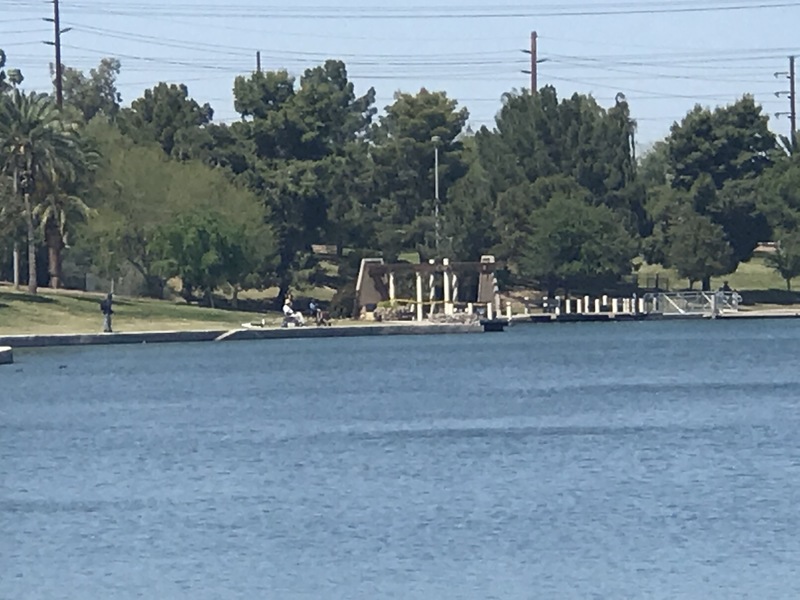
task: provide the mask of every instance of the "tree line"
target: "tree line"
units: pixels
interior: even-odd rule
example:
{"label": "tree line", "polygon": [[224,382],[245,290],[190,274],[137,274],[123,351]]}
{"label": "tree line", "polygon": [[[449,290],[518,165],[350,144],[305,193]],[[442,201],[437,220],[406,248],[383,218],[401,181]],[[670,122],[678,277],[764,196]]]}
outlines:
{"label": "tree line", "polygon": [[108,278],[136,271],[148,295],[162,297],[168,281],[179,279],[183,296],[214,301],[214,290],[229,289],[234,299],[242,289],[278,286],[282,296],[292,287],[323,276],[313,245],[335,246],[342,277],[332,285],[344,287],[360,257],[475,260],[489,252],[507,263],[511,280],[549,292],[610,290],[634,272],[641,261],[675,268],[681,277],[708,288],[711,277],[734,272],[740,262],[750,260],[759,242],[776,241],[771,263],[788,284],[800,273],[800,162],[797,140],[773,135],[761,107],[749,95],[715,109],[696,106],[641,158],[634,156],[635,121],[623,94],[608,107],[581,93],[561,99],[554,87],[505,93],[493,127],[468,128],[469,112],[443,91],[398,92],[379,115],[374,88],[358,96],[342,61],[330,60],[296,78],[283,70],[244,74],[233,81],[234,105],[242,119],[230,124],[214,123],[212,106],[194,101],[184,85],[160,83],[125,107],[115,86],[121,63],[109,58],[87,73],[66,67],[63,72],[64,107],[57,107],[51,92],[24,91],[22,73],[6,66],[5,54],[0,55],[0,277],[11,278],[14,264],[24,265],[31,294],[41,285],[63,286],[65,261]]}

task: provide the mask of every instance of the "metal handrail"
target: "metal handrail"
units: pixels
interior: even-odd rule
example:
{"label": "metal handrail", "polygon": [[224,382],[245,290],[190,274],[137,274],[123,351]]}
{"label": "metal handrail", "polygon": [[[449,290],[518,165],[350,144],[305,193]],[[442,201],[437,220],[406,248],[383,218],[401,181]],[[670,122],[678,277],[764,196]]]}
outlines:
{"label": "metal handrail", "polygon": [[741,297],[737,292],[729,291],[722,291],[714,292],[700,291],[698,292],[680,292],[648,294],[644,297],[648,300],[648,306],[655,306],[657,312],[676,312],[680,314],[709,314],[714,315],[726,311],[738,311]]}

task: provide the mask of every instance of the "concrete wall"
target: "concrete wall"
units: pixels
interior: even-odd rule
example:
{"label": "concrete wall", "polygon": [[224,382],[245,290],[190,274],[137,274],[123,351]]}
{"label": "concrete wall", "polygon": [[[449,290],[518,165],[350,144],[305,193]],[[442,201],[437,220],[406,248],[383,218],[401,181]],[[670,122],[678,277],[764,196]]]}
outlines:
{"label": "concrete wall", "polygon": [[225,330],[217,330],[213,331],[191,331],[179,332],[175,331],[161,332],[131,333],[97,334],[66,334],[24,335],[0,337],[0,345],[9,345],[16,348],[87,345],[137,344],[148,343],[183,342],[212,341],[224,334]]}
{"label": "concrete wall", "polygon": [[0,344],[20,348],[87,345],[134,344],[151,343],[229,341],[280,339],[292,339],[375,336],[380,335],[416,335],[470,333],[483,332],[481,325],[435,324],[415,325],[409,324],[393,325],[349,326],[247,329],[221,330],[99,334],[71,334],[0,336]]}

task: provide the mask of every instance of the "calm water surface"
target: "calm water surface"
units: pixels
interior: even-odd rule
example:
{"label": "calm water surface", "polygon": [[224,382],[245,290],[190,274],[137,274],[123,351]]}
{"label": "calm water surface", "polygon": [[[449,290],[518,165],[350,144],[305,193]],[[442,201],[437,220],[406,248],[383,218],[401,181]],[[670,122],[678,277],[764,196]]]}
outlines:
{"label": "calm water surface", "polygon": [[517,327],[504,334],[63,349],[17,352],[17,365],[0,369],[0,599],[211,598],[505,598],[800,598],[800,321],[600,324]]}

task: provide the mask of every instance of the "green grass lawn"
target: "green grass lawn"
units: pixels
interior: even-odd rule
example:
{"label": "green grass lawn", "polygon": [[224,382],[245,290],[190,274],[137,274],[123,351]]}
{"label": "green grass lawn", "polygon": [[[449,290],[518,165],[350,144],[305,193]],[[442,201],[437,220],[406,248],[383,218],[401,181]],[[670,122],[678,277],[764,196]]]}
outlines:
{"label": "green grass lawn", "polygon": [[[730,287],[740,292],[743,298],[743,304],[753,308],[763,309],[783,307],[797,307],[800,303],[800,293],[795,291],[787,291],[786,283],[777,272],[767,265],[763,255],[757,255],[747,263],[740,263],[736,272],[728,275],[712,279],[712,289],[718,289],[727,281]],[[679,278],[673,269],[665,269],[659,265],[653,265],[643,264],[639,270],[639,277],[640,285],[644,285],[648,277],[652,280],[656,274],[669,280],[670,291],[679,291],[688,289],[688,280]],[[700,284],[696,282],[694,289],[699,289]]]}
{"label": "green grass lawn", "polygon": [[[10,286],[0,285],[0,335],[48,333],[94,333],[102,330],[102,315],[98,307],[102,295],[68,291],[55,292],[43,290],[37,297],[16,291]],[[260,320],[264,316],[256,313],[213,309],[166,301],[148,299],[116,297],[114,305],[115,314],[113,323],[115,331],[142,331],[220,329],[240,327],[242,323]],[[276,312],[266,316],[270,323],[277,324],[281,319]]]}
{"label": "green grass lawn", "polygon": [[[712,289],[718,289],[726,280],[731,288],[742,291],[786,290],[786,284],[779,274],[766,264],[763,256],[756,256],[748,262],[740,264],[736,272],[725,276],[712,278]],[[680,278],[674,269],[666,269],[659,265],[650,265],[645,263],[639,268],[640,284],[643,283],[643,278],[659,275],[668,279],[671,291],[688,289],[688,280]],[[699,283],[695,283],[695,289],[699,289]]]}

